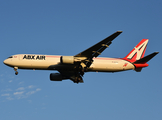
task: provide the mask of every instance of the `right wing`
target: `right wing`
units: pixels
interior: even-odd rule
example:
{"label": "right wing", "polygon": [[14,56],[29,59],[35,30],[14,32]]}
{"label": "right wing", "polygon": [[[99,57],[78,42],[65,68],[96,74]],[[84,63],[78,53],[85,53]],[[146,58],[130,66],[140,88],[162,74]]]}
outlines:
{"label": "right wing", "polygon": [[[83,81],[82,77],[87,70],[87,68],[91,65],[93,61],[93,57],[97,57],[99,55],[111,44],[113,39],[115,39],[118,35],[122,33],[122,31],[118,31],[116,32],[103,40],[89,48],[82,52],[74,56],[74,60],[75,59],[78,61],[75,64],[71,65],[61,65],[60,64],[54,67],[60,72],[60,74],[63,76],[68,79],[70,79],[75,83],[83,83]],[[68,71],[67,72],[65,68],[68,67],[69,70],[69,68],[71,66],[72,68],[74,68]]]}
{"label": "right wing", "polygon": [[112,40],[116,38],[118,35],[122,33],[122,31],[118,31],[116,32],[103,40],[89,48],[82,52],[74,56],[75,57],[84,57],[91,58],[96,57],[102,53],[108,46],[109,48],[109,46],[112,42]]}
{"label": "right wing", "polygon": [[85,68],[90,67],[91,63],[92,65],[93,59],[92,61],[93,57],[97,57],[98,56],[108,47],[109,47],[109,46],[112,42],[118,35],[122,33],[122,31],[118,31],[116,32],[103,40],[89,48],[82,52],[74,56],[75,57],[83,57],[87,58],[81,61],[85,64]]}

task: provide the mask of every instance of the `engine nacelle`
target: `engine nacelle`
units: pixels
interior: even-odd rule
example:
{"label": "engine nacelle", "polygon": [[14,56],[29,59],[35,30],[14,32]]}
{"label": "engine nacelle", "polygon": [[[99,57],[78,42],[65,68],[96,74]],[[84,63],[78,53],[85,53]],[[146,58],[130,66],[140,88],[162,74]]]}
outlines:
{"label": "engine nacelle", "polygon": [[61,56],[60,61],[61,63],[66,64],[74,64],[74,56]]}
{"label": "engine nacelle", "polygon": [[53,81],[62,81],[64,79],[62,75],[59,73],[51,73],[50,76],[50,80]]}

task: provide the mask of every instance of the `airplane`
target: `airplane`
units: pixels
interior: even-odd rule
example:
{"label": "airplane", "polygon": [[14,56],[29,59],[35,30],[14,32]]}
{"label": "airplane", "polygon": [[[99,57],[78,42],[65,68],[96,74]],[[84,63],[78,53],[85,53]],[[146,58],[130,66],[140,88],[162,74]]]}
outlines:
{"label": "airplane", "polygon": [[116,72],[130,70],[135,70],[136,72],[140,72],[143,68],[148,66],[147,62],[160,52],[155,52],[149,55],[144,57],[148,41],[148,39],[143,39],[134,47],[130,53],[123,58],[114,58],[98,57],[105,49],[109,47],[112,42],[116,37],[122,33],[122,31],[118,31],[101,41],[91,47],[76,55],[72,56],[68,56],[48,55],[26,54],[18,54],[10,56],[10,57],[3,61],[4,64],[8,66],[13,67],[17,76],[18,72],[17,69],[23,69],[44,70],[56,70],[59,72],[57,73],[51,73],[50,76],[50,80],[53,81],[60,81],[68,79],[72,80],[75,83],[83,83],[83,78],[82,78],[86,72]]}

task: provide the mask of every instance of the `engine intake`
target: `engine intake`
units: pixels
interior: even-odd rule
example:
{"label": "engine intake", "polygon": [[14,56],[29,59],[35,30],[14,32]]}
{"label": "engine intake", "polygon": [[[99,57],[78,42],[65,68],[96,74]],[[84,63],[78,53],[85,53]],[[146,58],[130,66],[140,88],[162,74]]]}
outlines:
{"label": "engine intake", "polygon": [[60,62],[64,64],[74,64],[74,56],[61,56],[60,58]]}
{"label": "engine intake", "polygon": [[61,80],[66,79],[59,73],[51,73],[50,76],[50,80],[53,81],[63,81]]}

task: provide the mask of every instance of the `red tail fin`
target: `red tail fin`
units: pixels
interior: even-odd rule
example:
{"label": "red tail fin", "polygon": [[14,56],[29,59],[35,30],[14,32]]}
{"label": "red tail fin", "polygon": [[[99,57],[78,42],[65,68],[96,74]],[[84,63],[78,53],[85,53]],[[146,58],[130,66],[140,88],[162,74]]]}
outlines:
{"label": "red tail fin", "polygon": [[142,39],[133,49],[127,56],[122,59],[124,59],[131,62],[134,62],[144,57],[144,56],[146,49],[148,41],[148,39]]}

